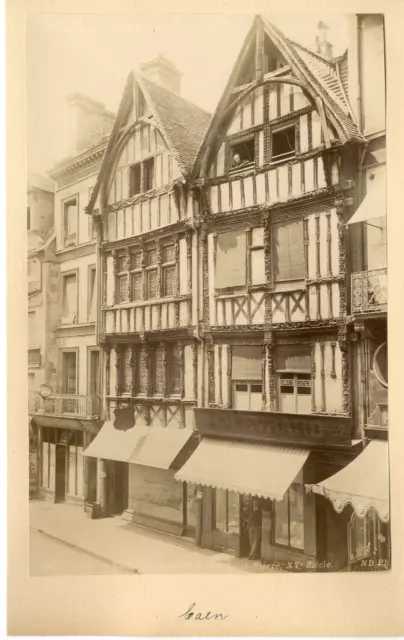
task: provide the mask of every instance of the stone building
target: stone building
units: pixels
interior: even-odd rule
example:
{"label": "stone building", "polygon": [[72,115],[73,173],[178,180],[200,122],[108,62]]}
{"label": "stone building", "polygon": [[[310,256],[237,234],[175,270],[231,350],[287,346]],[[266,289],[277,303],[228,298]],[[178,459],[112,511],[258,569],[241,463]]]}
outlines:
{"label": "stone building", "polygon": [[35,382],[30,394],[29,411],[38,430],[38,480],[40,496],[55,501],[69,501],[84,505],[84,495],[95,501],[97,496],[97,465],[83,460],[83,449],[97,433],[99,422],[98,396],[99,352],[96,336],[97,285],[96,268],[96,241],[94,227],[84,210],[89,201],[114,117],[102,104],[80,94],[75,94],[69,98],[70,125],[69,138],[71,155],[56,165],[49,173],[56,186],[55,200],[54,229],[51,246],[44,245],[41,251],[47,259],[48,273],[44,280],[42,308],[47,320],[41,324],[47,336],[46,352],[42,355],[45,369],[41,387]]}
{"label": "stone building", "polygon": [[[52,375],[52,357],[51,353],[55,335],[55,326],[53,320],[54,310],[52,306],[52,290],[57,273],[54,254],[55,243],[53,222],[54,212],[54,186],[52,181],[43,176],[31,173],[28,177],[27,194],[27,275],[28,303],[28,373],[29,411],[33,410],[33,396],[48,377]],[[37,432],[35,423],[29,420],[29,445],[30,497],[37,496],[38,484]]]}

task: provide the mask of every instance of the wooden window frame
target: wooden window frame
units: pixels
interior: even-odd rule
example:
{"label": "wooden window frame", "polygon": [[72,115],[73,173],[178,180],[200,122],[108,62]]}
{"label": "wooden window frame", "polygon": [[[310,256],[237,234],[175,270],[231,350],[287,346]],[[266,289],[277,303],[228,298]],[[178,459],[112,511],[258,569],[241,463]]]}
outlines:
{"label": "wooden window frame", "polygon": [[[73,194],[66,198],[61,201],[61,231],[62,249],[70,249],[79,245],[80,241],[79,236],[79,207],[80,203],[79,192]],[[65,228],[65,223],[66,207],[73,202],[75,200],[77,209],[76,216],[76,241],[70,245],[66,245]]]}
{"label": "wooden window frame", "polygon": [[79,304],[79,269],[77,268],[72,270],[61,272],[61,289],[62,311],[62,315],[63,311],[65,302],[65,278],[74,275],[76,278],[76,295],[77,299],[76,304],[76,321],[72,323],[63,322],[63,315],[61,317],[61,325],[75,324],[74,325],[80,324],[79,319],[79,311],[80,313]]}
{"label": "wooden window frame", "polygon": [[78,393],[79,387],[79,347],[72,347],[70,348],[61,348],[59,351],[59,371],[60,389],[62,395],[69,395],[64,393],[63,389],[64,383],[63,385],[64,371],[64,354],[74,353],[76,358],[76,383],[75,381],[76,389],[76,394],[70,394],[74,396],[81,395]]}
{"label": "wooden window frame", "polygon": [[[144,299],[144,270],[142,266],[142,253],[140,249],[136,249],[131,252],[130,256],[131,264],[129,272],[130,284],[130,300],[133,302],[138,302]],[[141,278],[141,295],[139,299],[135,299],[134,294],[135,290],[134,283],[134,276],[140,274]],[[138,267],[132,266],[133,255],[140,255],[140,266]]]}
{"label": "wooden window frame", "polygon": [[[162,258],[161,267],[161,292],[160,290],[161,297],[174,297],[176,294],[177,278],[177,274],[175,254],[175,242],[168,243],[162,244],[161,249]],[[166,269],[171,269],[172,267],[174,270],[173,283],[173,292],[170,294],[166,294],[164,286],[164,273]],[[173,259],[168,261],[164,261],[164,249],[168,247],[172,247],[173,251]]]}
{"label": "wooden window frame", "polygon": [[[144,282],[145,300],[154,300],[160,297],[158,289],[158,266],[157,245],[149,245],[149,246],[145,248],[145,257],[144,278]],[[156,295],[151,298],[149,294],[149,289],[148,274],[154,271],[156,274]],[[156,256],[155,262],[151,265],[148,264],[148,253],[155,250]]]}
{"label": "wooden window frame", "polygon": [[176,398],[181,397],[182,389],[182,381],[184,378],[185,373],[184,368],[184,352],[182,352],[182,358],[181,356],[181,352],[180,350],[179,362],[178,362],[180,375],[179,386],[179,391],[173,391],[172,382],[172,371],[174,358],[173,353],[175,349],[180,349],[180,345],[176,343],[168,343],[166,346],[166,369],[165,373],[166,379],[166,386],[168,395]]}
{"label": "wooden window frame", "polygon": [[[274,223],[271,226],[271,244],[270,248],[271,254],[271,269],[272,267],[271,277],[274,289],[281,287],[286,283],[288,284],[293,283],[304,283],[306,277],[305,256],[304,231],[304,218],[298,218]],[[302,222],[301,243],[303,251],[303,263],[302,276],[298,278],[282,279],[276,279],[275,274],[275,257],[276,253],[274,227],[281,225],[289,225],[298,222]]]}
{"label": "wooden window frame", "polygon": [[[298,408],[298,396],[301,395],[309,396],[311,399],[313,381],[311,376],[311,372],[307,371],[277,370],[276,373],[277,382],[278,402],[278,411],[282,412],[280,408],[281,403],[280,400],[282,392],[281,391],[281,376],[287,375],[289,379],[293,379],[293,395],[294,399],[295,411],[296,415],[299,415]],[[298,394],[298,376],[303,375],[308,376],[308,380],[310,381],[310,385],[306,385],[310,388],[310,394]]]}
{"label": "wooden window frame", "polygon": [[[232,175],[241,172],[252,169],[256,166],[256,151],[255,136],[255,132],[253,133],[247,133],[244,135],[240,136],[236,133],[237,137],[232,137],[228,140],[227,149],[227,159],[228,173]],[[252,161],[246,163],[239,167],[232,167],[233,148],[247,142],[252,142],[254,149],[254,157]]]}
{"label": "wooden window frame", "polygon": [[258,380],[253,380],[231,379],[232,387],[232,401],[234,405],[234,401],[236,392],[236,385],[241,384],[246,385],[248,389],[248,402],[249,406],[248,411],[256,411],[256,409],[251,409],[251,386],[258,385],[261,387],[260,393],[261,401],[261,410],[263,410],[263,404],[262,395],[264,388],[264,382],[262,379]]}
{"label": "wooden window frame", "polygon": [[[280,125],[276,125],[270,129],[270,147],[269,160],[270,164],[279,164],[289,162],[297,157],[298,153],[298,142],[297,138],[298,132],[298,127],[296,118]],[[273,156],[273,136],[276,134],[291,128],[295,129],[294,130],[294,138],[295,146],[293,155],[280,154],[287,157]]]}
{"label": "wooden window frame", "polygon": [[[140,161],[135,163],[130,164],[129,169],[129,195],[130,197],[139,195],[143,192],[142,183],[142,162]],[[133,175],[134,171],[138,166],[140,170],[139,191],[135,192],[133,188],[134,180]]]}

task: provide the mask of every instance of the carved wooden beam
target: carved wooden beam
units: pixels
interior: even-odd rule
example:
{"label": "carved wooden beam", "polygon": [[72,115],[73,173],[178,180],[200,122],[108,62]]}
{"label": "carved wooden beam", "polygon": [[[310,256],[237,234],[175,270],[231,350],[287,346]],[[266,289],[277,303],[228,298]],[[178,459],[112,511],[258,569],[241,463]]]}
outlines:
{"label": "carved wooden beam", "polygon": [[323,101],[320,97],[316,97],[315,100],[316,105],[320,118],[323,134],[325,145],[327,149],[331,147],[331,143],[325,113]]}

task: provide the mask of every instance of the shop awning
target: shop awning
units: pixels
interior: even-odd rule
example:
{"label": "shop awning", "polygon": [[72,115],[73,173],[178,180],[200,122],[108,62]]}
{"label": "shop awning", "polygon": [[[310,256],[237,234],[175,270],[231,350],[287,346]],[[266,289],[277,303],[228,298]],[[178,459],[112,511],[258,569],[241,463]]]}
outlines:
{"label": "shop awning", "polygon": [[168,469],[194,432],[190,429],[181,429],[154,427],[136,427],[123,431],[115,428],[114,423],[110,421],[105,423],[93,441],[84,452],[86,456],[143,465],[163,469]]}
{"label": "shop awning", "polygon": [[169,469],[172,463],[193,434],[192,429],[182,428],[183,429],[174,428],[148,427],[146,438],[135,448],[129,460],[130,463],[163,469]]}
{"label": "shop awning", "polygon": [[131,457],[146,438],[148,429],[147,427],[133,427],[125,431],[115,428],[113,421],[107,421],[101,428],[99,432],[91,443],[84,452],[85,457],[86,456],[124,462],[129,462]]}
{"label": "shop awning", "polygon": [[175,476],[177,480],[207,486],[234,491],[269,499],[282,500],[285,493],[303,466],[311,451],[284,447],[264,445],[256,445],[233,441],[204,438],[194,453]]}
{"label": "shop awning", "polygon": [[370,507],[374,507],[378,513],[381,520],[385,522],[389,521],[389,476],[388,443],[380,441],[371,441],[363,451],[350,464],[334,475],[320,483],[306,486],[307,490],[324,496],[331,501],[337,513],[341,513],[347,504],[351,504],[357,514],[363,517]]}
{"label": "shop awning", "polygon": [[375,181],[374,186],[369,191],[356,211],[346,225],[350,225],[361,222],[366,222],[378,218],[386,216],[386,202],[385,181]]}

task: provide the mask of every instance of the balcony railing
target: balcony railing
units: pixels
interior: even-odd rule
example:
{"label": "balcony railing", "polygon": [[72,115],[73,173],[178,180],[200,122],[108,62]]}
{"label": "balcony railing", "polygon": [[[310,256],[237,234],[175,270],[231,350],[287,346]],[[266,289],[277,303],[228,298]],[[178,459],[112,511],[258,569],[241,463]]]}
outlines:
{"label": "balcony railing", "polygon": [[64,417],[69,417],[94,419],[99,417],[99,398],[94,396],[68,395],[53,395],[48,398],[43,398],[35,393],[30,393],[28,405],[29,414],[37,414]]}
{"label": "balcony railing", "polygon": [[387,268],[377,270],[352,273],[351,282],[351,313],[361,313],[383,311],[387,311],[388,294],[387,277]]}

